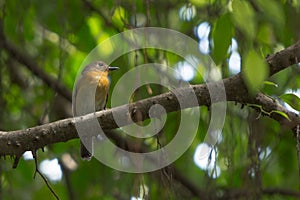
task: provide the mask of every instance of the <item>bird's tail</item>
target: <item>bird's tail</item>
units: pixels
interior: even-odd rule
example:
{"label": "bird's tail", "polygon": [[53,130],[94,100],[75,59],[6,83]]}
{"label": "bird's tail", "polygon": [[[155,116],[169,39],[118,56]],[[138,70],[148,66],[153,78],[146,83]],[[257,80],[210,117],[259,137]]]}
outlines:
{"label": "bird's tail", "polygon": [[92,138],[88,138],[88,137],[84,140],[91,140],[91,143],[88,141],[84,141],[84,144],[82,141],[80,142],[81,146],[80,150],[81,156],[82,159],[85,160],[90,160],[92,156],[92,153],[85,147],[85,143],[86,145],[91,144],[91,146],[89,147],[92,147]]}

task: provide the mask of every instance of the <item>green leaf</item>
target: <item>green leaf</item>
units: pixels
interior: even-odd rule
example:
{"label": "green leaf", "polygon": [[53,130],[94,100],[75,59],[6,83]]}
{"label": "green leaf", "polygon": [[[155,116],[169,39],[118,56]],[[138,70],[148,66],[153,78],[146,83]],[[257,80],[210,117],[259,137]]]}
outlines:
{"label": "green leaf", "polygon": [[252,7],[248,1],[234,0],[232,3],[232,13],[233,19],[238,28],[245,33],[248,37],[253,38],[254,38],[256,32],[256,28],[255,13]]}
{"label": "green leaf", "polygon": [[257,3],[261,10],[263,10],[263,14],[265,15],[267,19],[277,26],[279,28],[283,27],[285,22],[284,11],[282,8],[282,7],[278,1],[272,0],[267,0],[269,1],[263,0],[256,0]]}
{"label": "green leaf", "polygon": [[264,84],[267,85],[271,86],[278,87],[278,84],[275,83],[270,81],[264,81]]}
{"label": "green leaf", "polygon": [[263,110],[261,105],[257,104],[246,104],[251,107],[255,107],[261,110]]}
{"label": "green leaf", "polygon": [[245,56],[245,58],[243,64],[243,68],[242,72],[244,77],[245,82],[248,88],[250,93],[254,94],[261,86],[268,75],[268,67],[263,58],[260,57],[254,50],[250,50]]}
{"label": "green leaf", "polygon": [[228,51],[228,49],[231,43],[232,34],[233,32],[231,20],[229,14],[226,14],[222,16],[216,21],[212,34],[213,42],[214,45],[213,52],[212,52],[214,60],[217,65],[224,59]]}
{"label": "green leaf", "polygon": [[206,0],[190,0],[189,2],[197,7],[203,7],[208,5],[212,3],[213,2],[210,2]]}
{"label": "green leaf", "polygon": [[267,23],[264,23],[260,25],[258,29],[257,37],[258,41],[259,41],[264,44],[270,45],[274,44],[274,39],[275,41],[274,31],[271,25]]}
{"label": "green leaf", "polygon": [[282,116],[288,120],[291,121],[287,114],[281,111],[277,110],[272,110],[274,111],[271,111],[270,115],[272,113],[276,113]]}
{"label": "green leaf", "polygon": [[279,97],[284,101],[284,102],[288,104],[294,109],[300,111],[300,99],[297,95],[290,93],[286,94],[284,94]]}
{"label": "green leaf", "polygon": [[114,12],[112,16],[112,21],[117,27],[122,28],[124,25],[124,21],[126,24],[126,20],[127,21],[125,16],[126,14],[126,12],[124,8],[120,6],[118,7],[114,10]]}

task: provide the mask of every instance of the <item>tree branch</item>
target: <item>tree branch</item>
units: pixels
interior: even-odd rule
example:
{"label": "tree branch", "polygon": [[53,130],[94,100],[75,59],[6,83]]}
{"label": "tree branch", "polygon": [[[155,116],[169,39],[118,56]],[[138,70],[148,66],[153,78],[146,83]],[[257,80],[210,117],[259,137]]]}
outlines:
{"label": "tree branch", "polygon": [[95,12],[96,13],[101,17],[104,22],[106,26],[107,27],[111,27],[115,29],[116,31],[121,32],[121,31],[118,27],[114,25],[110,19],[102,12],[103,11],[97,8],[88,0],[82,0],[83,4],[91,11]]}
{"label": "tree branch", "polygon": [[280,71],[292,65],[296,64],[300,62],[300,41],[297,42],[297,43],[283,50],[272,55],[267,56],[266,61],[269,64],[270,68],[270,76],[271,76]]}
{"label": "tree branch", "polygon": [[[251,190],[247,189],[231,189],[221,188],[219,189],[223,190],[225,194],[221,197],[218,199],[240,199],[241,197],[247,199],[251,199],[253,198],[253,194]],[[299,199],[300,195],[300,193],[299,192],[288,189],[276,188],[264,188],[260,191],[262,195],[269,197],[275,195],[279,196],[278,195],[282,196],[282,198],[290,196],[290,197],[294,197],[298,199]]]}
{"label": "tree branch", "polygon": [[24,52],[22,52],[16,47],[13,44],[6,40],[6,39],[3,35],[0,39],[2,40],[3,46],[10,56],[11,56],[15,59],[20,63],[27,67],[30,71],[42,80],[45,84],[51,88],[56,92],[71,102],[72,100],[72,95],[69,89],[68,89],[63,85],[62,85],[55,79],[47,74],[35,63],[31,57]]}
{"label": "tree branch", "polygon": [[264,188],[266,189],[262,189],[263,194],[268,195],[278,195],[295,197],[300,198],[300,194],[299,192],[287,189],[277,188]]}
{"label": "tree branch", "polygon": [[[135,122],[137,121],[136,110],[139,110],[139,120],[144,120],[149,118],[148,112],[149,108],[155,104],[159,104],[164,107],[167,113],[180,110],[181,109],[178,103],[175,95],[171,91],[163,94],[146,99],[133,103],[98,112],[75,118],[70,118],[43,125],[21,130],[6,132],[0,132],[0,156],[13,155],[19,156],[28,150],[35,150],[43,147],[47,145],[59,142],[65,142],[71,139],[77,138],[75,124],[97,117],[103,130],[107,130],[114,129],[119,127],[114,120],[112,112],[119,113],[125,109],[128,109],[127,116],[131,116]],[[223,81],[226,91],[227,101],[233,101],[245,104],[255,104],[260,105],[265,112],[270,113],[269,117],[270,117],[277,121],[282,125],[286,126],[291,129],[300,123],[300,119],[298,115],[288,110],[282,106],[276,101],[267,96],[262,93],[258,93],[255,97],[250,96],[242,78],[241,73],[230,78],[224,79]],[[274,55],[269,56],[267,60],[270,66],[271,75],[280,71],[289,66],[297,63],[300,56],[300,41],[294,45]],[[201,106],[205,105],[209,106],[211,102],[207,84],[200,84],[191,86],[194,90],[198,100],[197,105],[190,104],[188,107]],[[290,120],[289,120],[278,114],[273,112],[275,109],[286,114]],[[217,89],[221,86],[220,81],[216,83],[211,83],[210,87],[214,87]],[[127,120],[120,126],[124,126],[133,122]],[[188,88],[177,88],[178,93],[187,89]],[[287,61],[287,58],[294,58]],[[217,102],[217,98],[212,101]]]}

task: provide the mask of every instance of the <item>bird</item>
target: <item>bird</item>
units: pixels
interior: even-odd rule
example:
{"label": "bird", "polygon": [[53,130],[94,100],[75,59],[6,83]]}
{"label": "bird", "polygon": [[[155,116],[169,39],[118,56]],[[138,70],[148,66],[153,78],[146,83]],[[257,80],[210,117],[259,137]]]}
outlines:
{"label": "bird", "polygon": [[[75,90],[73,90],[73,99],[72,106],[73,116],[79,116],[98,111],[105,110],[108,97],[109,85],[110,87],[109,72],[111,71],[118,70],[120,67],[113,67],[108,65],[102,61],[96,61],[85,66],[80,75],[77,81],[75,86]],[[81,134],[80,149],[80,155],[83,160],[90,160],[93,155],[93,146],[92,136],[87,135],[83,136]],[[86,131],[93,131],[92,127],[88,124],[85,126],[77,126]]]}

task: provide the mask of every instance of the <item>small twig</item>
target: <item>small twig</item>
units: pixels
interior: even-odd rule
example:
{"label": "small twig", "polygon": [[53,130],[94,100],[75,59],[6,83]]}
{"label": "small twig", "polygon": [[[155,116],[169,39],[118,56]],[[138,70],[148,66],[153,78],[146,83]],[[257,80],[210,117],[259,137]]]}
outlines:
{"label": "small twig", "polygon": [[[3,183],[1,178],[0,183],[0,200],[4,199],[3,198],[3,187],[2,183]],[[0,163],[0,177],[3,177],[3,173],[2,166]]]}
{"label": "small twig", "polygon": [[13,168],[13,169],[17,168],[17,166],[19,162],[21,156],[20,155],[16,155],[14,159]]}
{"label": "small twig", "polygon": [[149,0],[146,0],[146,11],[147,9],[146,16],[147,16],[146,27],[150,26],[151,22],[150,8],[150,4]]}
{"label": "small twig", "polygon": [[199,197],[201,197],[202,200],[206,200],[210,198],[209,197],[207,191],[201,189],[201,187],[200,187],[190,180],[179,171],[175,168],[173,168],[173,172],[172,172],[174,179],[175,180],[182,184],[182,185],[190,191],[192,195]]}
{"label": "small twig", "polygon": [[101,17],[104,22],[106,26],[106,27],[110,27],[114,29],[118,32],[122,32],[121,31],[118,27],[113,24],[111,20],[107,17],[106,16],[102,11],[102,10],[96,8],[92,3],[87,0],[82,0],[82,1],[87,8],[88,9],[96,13]]}
{"label": "small twig", "polygon": [[297,146],[296,144],[297,152],[298,168],[298,174],[299,178],[298,176],[299,186],[299,191],[300,189],[300,140],[299,142],[300,138],[300,126],[299,123],[296,127],[296,140]]}
{"label": "small twig", "polygon": [[60,159],[58,160],[61,167],[62,171],[64,175],[66,188],[67,188],[68,195],[70,200],[74,200],[75,198],[75,196],[73,188],[72,189],[71,179],[70,175],[71,171],[65,164],[62,160],[63,159]]}
{"label": "small twig", "polygon": [[36,155],[36,151],[32,151],[33,156],[35,163],[35,170],[33,178],[35,179],[37,173],[38,174],[39,174],[46,184],[51,193],[54,195],[57,200],[60,200],[59,196],[57,195],[51,186],[49,182],[45,176],[41,173],[38,167],[37,157]]}
{"label": "small twig", "polygon": [[291,190],[282,188],[266,188],[262,189],[263,194],[266,195],[270,195],[268,196],[274,195],[289,196],[294,197],[298,199],[299,199],[300,195],[300,193],[296,191]]}

